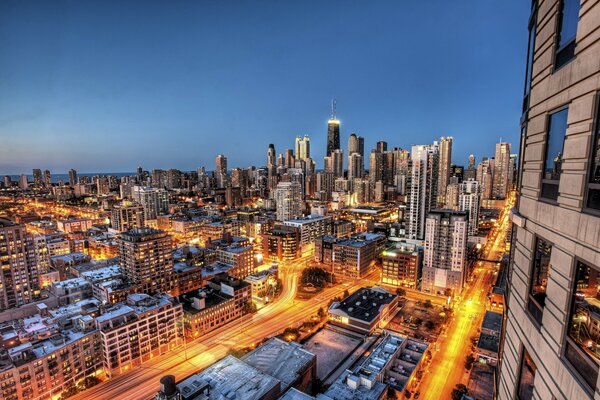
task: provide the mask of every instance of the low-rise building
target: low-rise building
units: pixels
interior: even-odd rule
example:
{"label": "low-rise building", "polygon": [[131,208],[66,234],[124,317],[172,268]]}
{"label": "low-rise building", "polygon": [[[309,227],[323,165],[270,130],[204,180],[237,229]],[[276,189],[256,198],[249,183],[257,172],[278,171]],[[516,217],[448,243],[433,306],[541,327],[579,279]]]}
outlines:
{"label": "low-rise building", "polygon": [[346,298],[341,301],[332,303],[328,311],[330,323],[359,333],[365,335],[372,333],[377,328],[383,328],[393,317],[397,311],[398,301],[398,296],[389,292],[382,288],[378,287],[372,288],[361,288]]}
{"label": "low-rise building", "polygon": [[247,303],[251,300],[251,284],[225,275],[219,275],[208,281],[207,287],[180,295],[179,299],[183,306],[183,318],[185,335],[190,338],[197,338],[242,316]]}
{"label": "low-rise building", "polygon": [[368,273],[374,265],[381,251],[386,240],[385,235],[376,233],[360,233],[347,238],[336,238],[332,236],[323,236],[315,240],[315,261],[331,268],[331,272],[337,276],[355,279],[362,277]]}
{"label": "low-rise building", "polygon": [[277,287],[278,273],[278,268],[270,268],[270,269],[258,272],[254,274],[247,276],[244,280],[251,285],[252,298],[260,301],[267,302],[274,296]]}
{"label": "low-rise building", "polygon": [[53,282],[49,287],[49,291],[58,298],[60,305],[66,305],[74,303],[92,296],[92,284],[83,278],[79,277],[61,281]]}
{"label": "low-rise building", "polygon": [[278,225],[271,229],[266,234],[262,235],[262,246],[263,259],[267,260],[278,261],[292,260],[299,257],[301,248],[300,241],[300,234],[297,228],[283,225]]}
{"label": "low-rise building", "polygon": [[482,323],[480,336],[478,340],[476,348],[477,354],[479,360],[488,364],[495,365],[498,363],[500,339],[502,333],[503,315],[492,311],[486,311]]}
{"label": "low-rise building", "polygon": [[151,358],[167,352],[183,342],[183,336],[180,322],[182,317],[182,306],[174,301],[174,298],[168,295],[162,295],[150,296],[146,294],[132,294],[127,297],[126,303],[117,305],[95,319],[96,324],[101,336],[104,368],[107,375],[114,376],[140,365]]}
{"label": "low-rise building", "polygon": [[296,219],[287,220],[282,223],[286,226],[290,226],[298,229],[300,233],[300,246],[303,248],[313,243],[316,238],[325,235],[330,235],[332,228],[332,218],[329,216],[309,215],[307,216]]}
{"label": "low-rise building", "polygon": [[404,243],[400,242],[395,242],[390,245],[381,253],[382,275],[382,283],[390,285],[398,286],[416,289],[420,280],[422,267],[422,249],[415,244]]}

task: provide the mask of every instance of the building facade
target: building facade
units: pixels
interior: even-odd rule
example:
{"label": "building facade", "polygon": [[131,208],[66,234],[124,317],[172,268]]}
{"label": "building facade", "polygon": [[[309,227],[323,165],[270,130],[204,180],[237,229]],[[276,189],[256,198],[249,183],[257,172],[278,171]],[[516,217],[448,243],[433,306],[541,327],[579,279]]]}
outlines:
{"label": "building facade", "polygon": [[517,194],[518,202],[512,216],[514,227],[511,253],[506,330],[498,386],[498,399],[597,399],[599,390],[600,339],[598,335],[598,277],[600,273],[600,179],[599,125],[600,61],[600,5],[597,1],[563,0],[532,1],[524,94]]}

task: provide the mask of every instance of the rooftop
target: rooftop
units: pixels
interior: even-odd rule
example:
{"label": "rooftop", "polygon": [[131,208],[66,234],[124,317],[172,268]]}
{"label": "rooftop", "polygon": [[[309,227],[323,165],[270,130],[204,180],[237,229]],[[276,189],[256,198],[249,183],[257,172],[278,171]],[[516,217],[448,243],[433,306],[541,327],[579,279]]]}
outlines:
{"label": "rooftop", "polygon": [[500,332],[502,328],[503,318],[502,314],[491,311],[486,311],[482,324],[482,328],[492,331],[496,332]]}
{"label": "rooftop", "polygon": [[389,292],[382,288],[375,287],[373,288],[361,288],[342,301],[333,303],[329,310],[330,313],[339,314],[340,311],[348,317],[368,322],[370,322],[377,317],[382,307],[392,302],[397,296]]}
{"label": "rooftop", "polygon": [[276,378],[281,381],[281,389],[285,390],[293,385],[310,363],[316,360],[316,356],[303,348],[300,344],[293,342],[286,342],[276,338],[272,338],[243,357],[243,361],[265,373]]}
{"label": "rooftop", "polygon": [[300,224],[300,225],[309,223],[317,221],[328,220],[332,219],[331,218],[330,216],[310,215],[301,218],[293,219],[292,219],[284,221],[284,224]]}
{"label": "rooftop", "polygon": [[[280,383],[276,378],[272,377],[241,361],[232,356],[228,356],[208,367],[206,370],[191,376],[177,384],[178,391],[185,396],[191,396],[195,388],[201,387],[207,384],[210,386],[210,393],[207,398],[210,400],[228,400],[232,399],[241,400],[258,400],[274,389],[279,387]],[[203,398],[202,397],[185,397],[190,399]]]}

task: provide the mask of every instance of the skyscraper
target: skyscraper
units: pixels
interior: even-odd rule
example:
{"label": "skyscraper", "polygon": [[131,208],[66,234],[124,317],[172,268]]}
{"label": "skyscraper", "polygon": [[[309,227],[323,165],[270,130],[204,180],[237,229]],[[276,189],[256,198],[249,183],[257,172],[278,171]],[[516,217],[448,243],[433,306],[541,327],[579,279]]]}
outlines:
{"label": "skyscraper", "polygon": [[476,161],[475,156],[472,154],[469,156],[467,169],[465,170],[463,179],[465,180],[472,179],[476,179]]}
{"label": "skyscraper", "polygon": [[510,143],[504,142],[496,143],[495,157],[494,162],[493,182],[492,197],[500,199],[504,199],[509,189],[509,183],[512,183],[511,172],[511,156],[510,152],[511,148]]}
{"label": "skyscraper", "polygon": [[437,189],[437,182],[439,151],[438,147],[434,145],[417,145],[412,146],[411,155],[412,167],[410,181],[410,190],[407,213],[408,223],[408,237],[414,239],[423,239],[425,232],[425,219],[428,213],[434,208],[435,204]]}
{"label": "skyscraper", "polygon": [[280,182],[275,189],[276,210],[277,220],[282,221],[301,217],[304,209],[304,202],[302,196],[302,185],[296,181],[290,182]]}
{"label": "skyscraper", "polygon": [[124,232],[136,228],[141,228],[145,226],[144,210],[143,205],[129,202],[124,202],[121,204],[113,206],[110,219],[112,228],[120,232]]}
{"label": "skyscraper", "polygon": [[334,99],[332,102],[332,112],[331,117],[328,121],[327,147],[326,156],[330,156],[332,152],[340,148],[340,121],[336,119],[336,103]]}
{"label": "skyscraper", "polygon": [[19,179],[19,188],[22,189],[28,189],[29,183],[28,185],[28,180],[27,175],[23,174],[22,174]]}
{"label": "skyscraper", "polygon": [[36,300],[40,296],[39,287],[39,281],[37,267],[35,260],[35,249],[30,237],[28,237],[24,226],[15,224],[5,218],[0,218],[0,311],[15,308]]}
{"label": "skyscraper", "polygon": [[286,149],[285,152],[285,167],[288,168],[294,168],[295,164],[295,158],[294,154],[293,149]]}
{"label": "skyscraper", "polygon": [[433,210],[428,215],[426,220],[425,243],[424,259],[422,279],[422,290],[429,293],[446,294],[446,290],[451,290],[455,293],[460,293],[465,282],[466,274],[468,220],[466,213],[443,210]]}
{"label": "skyscraper", "polygon": [[357,152],[355,152],[348,156],[348,180],[351,180],[355,178],[362,178],[364,175],[364,161],[362,156]]}
{"label": "skyscraper", "polygon": [[228,175],[227,174],[228,170],[227,163],[227,159],[224,155],[220,154],[215,158],[216,167],[215,171],[217,183],[218,188],[222,188],[226,187]]}
{"label": "skyscraper", "polygon": [[33,177],[33,183],[36,188],[41,188],[43,185],[43,180],[42,173],[41,169],[36,169],[33,169],[32,173]]}
{"label": "skyscraper", "polygon": [[467,212],[469,220],[469,226],[468,233],[470,236],[477,235],[478,231],[480,201],[479,182],[473,179],[469,179],[460,183],[460,187],[458,205],[459,210]]}
{"label": "skyscraper", "polygon": [[387,142],[383,141],[378,141],[376,145],[376,149],[378,152],[383,154],[383,153],[387,151]]}
{"label": "skyscraper", "polygon": [[74,169],[70,169],[68,173],[69,175],[69,186],[73,187],[78,183],[77,176],[77,171]]}
{"label": "skyscraper", "polygon": [[295,154],[297,160],[305,160],[310,158],[310,139],[308,135],[304,135],[304,137],[297,136],[295,140]]}
{"label": "skyscraper", "polygon": [[384,166],[383,161],[383,154],[376,149],[372,149],[370,154],[369,161],[369,180],[374,188],[375,182],[382,181],[383,177],[383,170]]}
{"label": "skyscraper", "polygon": [[541,0],[532,3],[523,101],[516,208],[511,215],[513,227],[509,273],[508,310],[501,362],[499,369],[498,400],[523,399],[587,400],[598,398],[600,354],[599,316],[600,280],[600,119],[600,65],[598,33],[600,29],[600,3],[576,0]]}
{"label": "skyscraper", "polygon": [[45,170],[44,173],[44,185],[46,188],[50,188],[52,185],[52,176],[50,171],[49,170]]}
{"label": "skyscraper", "polygon": [[271,166],[276,168],[277,164],[275,147],[273,143],[268,145],[267,158],[267,166],[270,170]]}
{"label": "skyscraper", "polygon": [[439,161],[438,184],[437,207],[444,207],[445,203],[446,203],[445,198],[446,191],[449,180],[452,157],[452,145],[453,137],[440,137],[439,152]]}
{"label": "skyscraper", "polygon": [[352,133],[349,137],[348,142],[348,156],[350,157],[353,153],[357,153],[364,157],[364,138],[355,134],[356,133]]}
{"label": "skyscraper", "polygon": [[160,215],[168,211],[168,203],[169,205],[168,193],[165,189],[139,186],[134,186],[132,190],[132,199],[143,206],[144,212],[144,217],[146,221],[150,220],[154,220]]}

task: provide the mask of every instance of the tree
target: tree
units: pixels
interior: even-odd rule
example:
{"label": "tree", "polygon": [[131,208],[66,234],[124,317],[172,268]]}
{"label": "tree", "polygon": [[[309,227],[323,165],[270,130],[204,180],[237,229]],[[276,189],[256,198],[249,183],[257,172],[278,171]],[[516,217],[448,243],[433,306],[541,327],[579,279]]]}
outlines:
{"label": "tree", "polygon": [[469,370],[472,368],[473,364],[475,361],[475,357],[471,354],[470,354],[466,356],[465,363],[465,367],[468,371]]}
{"label": "tree", "polygon": [[428,309],[433,307],[431,300],[427,299],[424,303],[423,306]]}
{"label": "tree", "polygon": [[387,393],[387,399],[390,400],[394,400],[398,399],[398,397],[396,391],[390,386],[388,386]]}
{"label": "tree", "polygon": [[341,297],[346,298],[350,296],[349,290],[348,292],[348,289],[345,289],[343,293],[343,296]]}
{"label": "tree", "polygon": [[405,296],[406,294],[406,290],[402,288],[397,288],[396,290],[396,294],[399,296]]}
{"label": "tree", "polygon": [[452,400],[461,400],[463,396],[468,394],[468,388],[463,384],[457,384],[451,393],[451,396]]}
{"label": "tree", "polygon": [[317,316],[322,319],[324,318],[326,314],[324,308],[322,307],[320,307],[317,312]]}
{"label": "tree", "polygon": [[254,313],[257,311],[257,307],[256,303],[252,301],[248,301],[248,302],[244,304],[243,310],[243,314],[249,314]]}
{"label": "tree", "polygon": [[429,330],[433,330],[436,326],[436,324],[430,320],[427,320],[425,323],[425,327]]}
{"label": "tree", "polygon": [[330,276],[332,275],[325,270],[321,268],[317,267],[310,267],[303,270],[300,281],[302,285],[312,285],[318,288],[323,288],[331,279]]}

